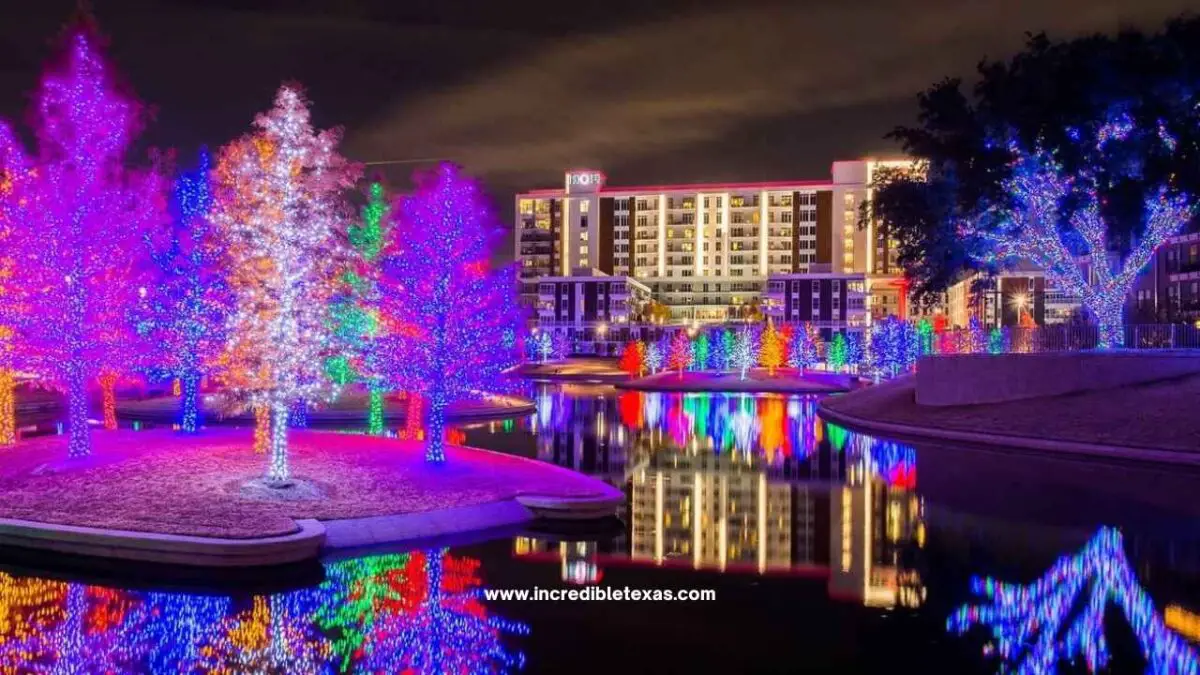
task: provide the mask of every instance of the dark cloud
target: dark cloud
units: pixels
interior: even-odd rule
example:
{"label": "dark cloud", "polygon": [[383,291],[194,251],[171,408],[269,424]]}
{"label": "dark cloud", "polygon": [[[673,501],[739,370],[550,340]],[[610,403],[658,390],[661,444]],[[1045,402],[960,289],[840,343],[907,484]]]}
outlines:
{"label": "dark cloud", "polygon": [[[1154,24],[1189,7],[1189,0],[975,0],[756,1],[642,0],[499,2],[492,0],[219,0],[106,0],[94,3],[102,27],[112,38],[111,56],[140,96],[158,113],[146,132],[147,142],[189,153],[202,143],[218,145],[246,130],[255,113],[267,107],[279,82],[293,78],[307,84],[319,126],[345,125],[348,153],[360,160],[450,158],[486,179],[507,217],[512,190],[557,184],[564,168],[585,165],[605,169],[616,182],[824,177],[831,160],[890,150],[880,136],[913,115],[913,93],[948,74],[968,74],[981,56],[1004,56],[1019,46],[1026,31],[1046,30],[1058,36]],[[74,0],[0,3],[0,115],[21,115],[52,36],[74,7]],[[403,177],[413,164],[386,166],[389,177]]]}

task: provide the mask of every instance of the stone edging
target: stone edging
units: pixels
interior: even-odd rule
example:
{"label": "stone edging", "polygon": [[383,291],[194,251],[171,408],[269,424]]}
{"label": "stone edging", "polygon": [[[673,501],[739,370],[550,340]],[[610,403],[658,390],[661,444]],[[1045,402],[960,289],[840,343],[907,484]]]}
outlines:
{"label": "stone edging", "polygon": [[248,539],[230,539],[87,527],[11,519],[0,519],[0,544],[23,548],[144,562],[213,567],[250,567],[279,565],[311,559],[317,556],[326,537],[326,529],[320,521],[309,519],[296,520],[299,531],[288,535]]}
{"label": "stone edging", "polygon": [[864,433],[884,434],[902,439],[948,441],[1000,447],[1036,450],[1075,455],[1200,466],[1200,453],[1191,453],[1175,450],[1118,446],[1084,442],[933,428],[866,419],[830,409],[823,400],[818,407],[819,415],[824,419]]}

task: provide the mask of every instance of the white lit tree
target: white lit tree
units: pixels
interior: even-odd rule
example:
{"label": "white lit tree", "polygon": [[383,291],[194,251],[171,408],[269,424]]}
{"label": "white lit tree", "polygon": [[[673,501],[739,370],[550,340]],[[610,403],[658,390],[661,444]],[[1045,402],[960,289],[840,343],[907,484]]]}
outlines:
{"label": "white lit tree", "polygon": [[237,305],[229,326],[230,340],[224,357],[225,383],[241,407],[262,407],[270,410],[269,461],[266,483],[277,486],[289,484],[287,432],[289,407],[299,401],[319,401],[331,394],[331,384],[324,376],[324,364],[336,351],[330,307],[348,251],[347,229],[353,215],[344,196],[356,179],[357,169],[338,154],[339,130],[313,131],[307,101],[296,86],[284,85],[278,92],[273,109],[255,119],[255,131],[222,148],[216,168],[214,222],[222,229],[229,246],[231,284]]}

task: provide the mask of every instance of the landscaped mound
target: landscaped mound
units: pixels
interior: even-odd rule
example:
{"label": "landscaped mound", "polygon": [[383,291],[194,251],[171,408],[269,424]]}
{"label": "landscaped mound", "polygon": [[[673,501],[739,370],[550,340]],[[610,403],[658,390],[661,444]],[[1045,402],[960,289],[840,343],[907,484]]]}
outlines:
{"label": "landscaped mound", "polygon": [[297,530],[294,519],[313,518],[323,520],[402,514],[497,502],[525,494],[571,497],[620,495],[615,489],[583,475],[542,462],[475,449],[447,446],[447,461],[441,465],[425,464],[422,443],[360,435],[310,431],[290,431],[292,472],[298,486],[281,492],[253,485],[264,472],[267,458],[252,451],[252,430],[214,429],[190,438],[166,430],[93,432],[94,455],[81,460],[66,460],[66,436],[34,438],[5,451],[0,469],[0,517],[91,527],[213,537],[250,538],[288,534]]}

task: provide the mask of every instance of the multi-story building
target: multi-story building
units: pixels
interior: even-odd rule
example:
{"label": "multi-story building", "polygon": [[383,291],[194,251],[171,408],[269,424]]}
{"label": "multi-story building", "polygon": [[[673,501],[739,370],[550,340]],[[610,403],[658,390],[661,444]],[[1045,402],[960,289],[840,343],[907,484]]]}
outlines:
{"label": "multi-story building", "polygon": [[765,314],[779,322],[812,322],[819,327],[838,328],[861,327],[866,325],[867,314],[866,303],[867,299],[865,275],[861,273],[852,273],[820,271],[823,265],[814,265],[815,272],[788,274],[773,274],[769,276],[762,303]]}
{"label": "multi-story building", "polygon": [[617,354],[621,346],[630,339],[656,337],[662,332],[649,326],[640,325],[646,307],[651,299],[651,292],[647,286],[628,276],[610,276],[596,270],[576,270],[574,276],[548,276],[537,279],[537,300],[535,304],[539,330],[565,335],[572,346],[572,352],[611,356]]}
{"label": "multi-story building", "polygon": [[675,320],[720,321],[759,298],[770,275],[809,272],[813,265],[824,264],[836,271],[866,273],[867,290],[878,289],[880,308],[902,309],[892,248],[870,224],[859,229],[857,215],[862,202],[870,199],[869,183],[875,169],[885,163],[867,160],[835,163],[831,180],[610,187],[601,171],[568,171],[562,189],[533,190],[516,196],[515,254],[520,266],[523,299],[530,307],[537,302],[538,280],[546,276],[568,276],[577,268],[597,269],[607,274],[633,277],[649,287],[654,297],[669,307]]}
{"label": "multi-story building", "polygon": [[1022,325],[1026,320],[1038,325],[1049,325],[1065,323],[1078,313],[1081,306],[1081,299],[1052,286],[1046,278],[1044,272],[1028,263],[1018,263],[1013,268],[994,274],[972,274],[960,280],[947,291],[946,315],[950,325],[956,327],[968,327],[971,316],[977,318],[982,326],[987,328]]}
{"label": "multi-story building", "polygon": [[1159,249],[1151,263],[1138,279],[1127,306],[1127,321],[1145,323],[1174,322],[1192,322],[1200,320],[1200,221],[1194,221],[1186,232],[1171,238]]}

